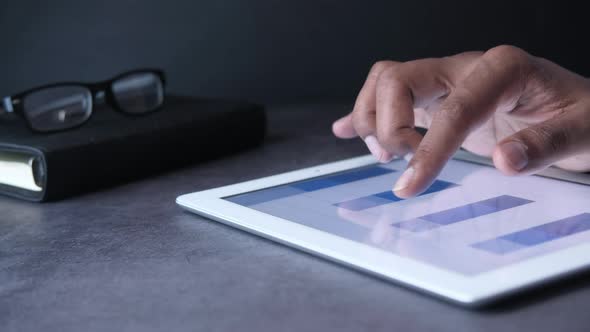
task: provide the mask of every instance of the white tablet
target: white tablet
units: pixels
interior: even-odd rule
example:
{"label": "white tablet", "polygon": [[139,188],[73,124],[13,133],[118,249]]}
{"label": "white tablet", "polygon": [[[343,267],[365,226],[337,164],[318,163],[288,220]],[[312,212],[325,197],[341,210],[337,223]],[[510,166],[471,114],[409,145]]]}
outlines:
{"label": "white tablet", "polygon": [[393,195],[391,188],[406,166],[405,160],[396,160],[388,164],[376,164],[371,156],[355,158],[214,189],[184,195],[177,198],[177,203],[185,209],[212,219],[435,295],[467,305],[481,305],[499,297],[590,267],[590,176],[550,170],[544,174],[561,180],[540,176],[506,177],[492,167],[476,163],[478,159],[466,154],[460,154],[450,161],[430,188],[417,197],[404,200]]}

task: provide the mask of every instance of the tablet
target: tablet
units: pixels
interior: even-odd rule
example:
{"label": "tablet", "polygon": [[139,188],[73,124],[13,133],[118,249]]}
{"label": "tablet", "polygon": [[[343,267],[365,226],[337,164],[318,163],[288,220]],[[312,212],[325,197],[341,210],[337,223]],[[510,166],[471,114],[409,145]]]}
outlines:
{"label": "tablet", "polygon": [[590,176],[581,174],[572,174],[557,170],[544,171],[544,176],[506,177],[492,167],[484,165],[485,160],[461,152],[448,163],[434,183],[422,195],[409,199],[399,199],[390,189],[408,164],[401,158],[386,164],[376,164],[372,156],[360,157],[223,187],[184,195],[177,198],[177,203],[185,209],[206,217],[422,291],[465,305],[481,305],[523,289],[590,267]]}

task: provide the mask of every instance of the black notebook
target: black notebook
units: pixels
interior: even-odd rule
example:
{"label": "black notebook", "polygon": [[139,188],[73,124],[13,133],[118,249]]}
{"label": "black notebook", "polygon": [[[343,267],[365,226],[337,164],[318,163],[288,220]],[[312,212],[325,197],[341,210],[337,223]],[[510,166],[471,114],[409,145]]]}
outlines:
{"label": "black notebook", "polygon": [[115,112],[107,107],[97,108],[89,121],[79,128],[52,134],[31,133],[22,119],[4,119],[0,121],[0,194],[7,195],[32,201],[44,201],[55,200],[136,179],[181,166],[223,156],[261,143],[264,138],[266,127],[265,113],[262,106],[245,102],[199,99],[172,96],[167,98],[162,109],[151,114],[140,116],[131,116]]}

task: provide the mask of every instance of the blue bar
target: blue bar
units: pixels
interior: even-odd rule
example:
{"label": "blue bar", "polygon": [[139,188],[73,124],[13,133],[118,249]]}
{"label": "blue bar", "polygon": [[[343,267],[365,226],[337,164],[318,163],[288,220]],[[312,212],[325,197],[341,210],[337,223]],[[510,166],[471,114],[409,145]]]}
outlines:
{"label": "blue bar", "polygon": [[352,211],[359,211],[377,206],[384,205],[392,202],[393,201],[385,198],[382,198],[377,195],[369,196],[351,200],[345,202],[333,204],[336,206]]}
{"label": "blue bar", "polygon": [[503,195],[489,199],[480,201],[470,204],[419,217],[420,219],[432,222],[441,225],[446,225],[482,216],[509,209],[533,202],[533,201],[517,197],[507,195]]}
{"label": "blue bar", "polygon": [[524,248],[538,245],[575,234],[590,230],[590,213],[583,213],[578,215],[559,220],[527,229],[512,233],[496,238],[477,243],[471,245],[472,247],[498,254],[506,254]]}
{"label": "blue bar", "polygon": [[440,225],[418,218],[412,219],[393,224],[392,226],[400,228],[408,231],[415,232],[422,232],[430,230],[434,228],[440,227]]}
{"label": "blue bar", "polygon": [[395,170],[378,166],[371,166],[349,171],[342,173],[320,177],[313,179],[280,186],[224,198],[229,201],[245,206],[250,206],[263,203],[304,193],[327,188],[369,178],[396,172]]}
{"label": "blue bar", "polygon": [[289,186],[308,192],[314,191],[340,185],[352,182],[392,173],[397,171],[379,166],[373,166],[352,171],[305,181],[294,183]]}
{"label": "blue bar", "polygon": [[250,206],[274,200],[278,199],[292,196],[300,194],[305,193],[305,191],[285,185],[283,186],[275,187],[252,192],[224,198],[224,199],[237,204],[244,206]]}
{"label": "blue bar", "polygon": [[525,246],[520,245],[512,242],[499,239],[495,239],[487,241],[481,242],[471,245],[472,247],[490,252],[495,254],[502,255],[524,248]]}
{"label": "blue bar", "polygon": [[[358,211],[403,200],[403,199],[398,197],[391,191],[388,191],[380,193],[343,202],[334,204],[336,206],[353,211]],[[428,189],[418,196],[426,195],[433,193],[457,186],[457,184],[440,180],[436,180]]]}
{"label": "blue bar", "polygon": [[442,226],[447,225],[486,215],[505,210],[533,202],[533,201],[517,197],[506,195],[496,197],[461,206],[422,216],[415,219],[400,222],[392,225],[413,232],[420,232],[425,231]]}

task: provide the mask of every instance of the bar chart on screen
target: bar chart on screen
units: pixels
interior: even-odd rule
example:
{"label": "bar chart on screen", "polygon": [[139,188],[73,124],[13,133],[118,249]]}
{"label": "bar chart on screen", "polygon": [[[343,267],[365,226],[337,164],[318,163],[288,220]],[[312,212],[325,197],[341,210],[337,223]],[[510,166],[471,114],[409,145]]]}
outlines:
{"label": "bar chart on screen", "polygon": [[535,177],[507,178],[494,169],[452,160],[430,187],[416,197],[408,199],[399,198],[390,189],[407,165],[399,160],[388,164],[369,166],[229,197],[229,201],[335,235],[464,274],[475,274],[590,241],[590,205],[586,194],[588,189],[575,184]]}

